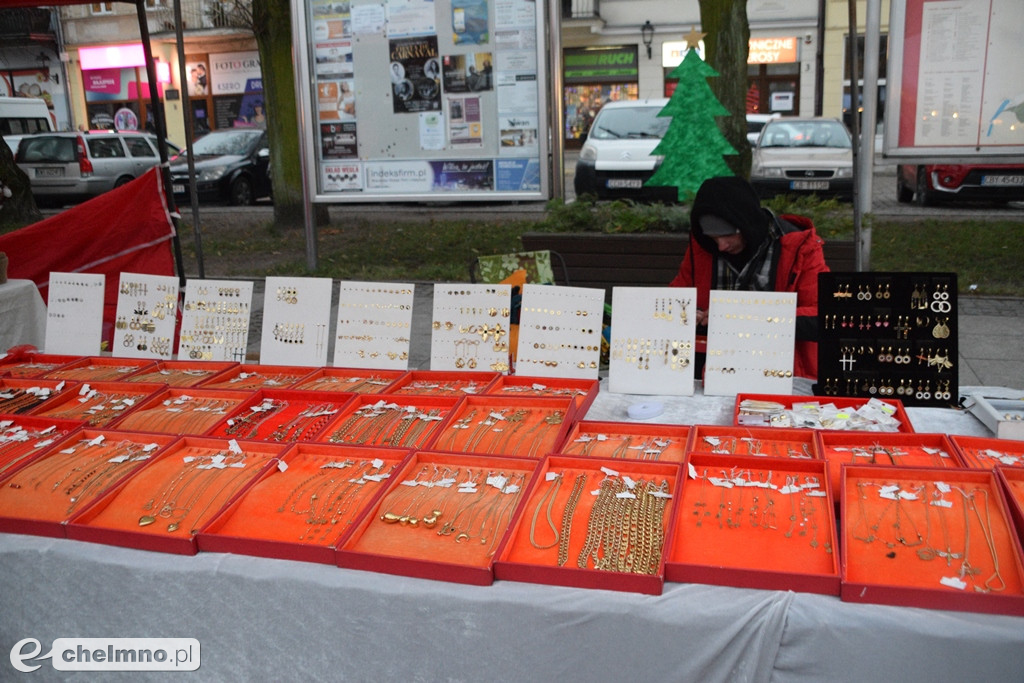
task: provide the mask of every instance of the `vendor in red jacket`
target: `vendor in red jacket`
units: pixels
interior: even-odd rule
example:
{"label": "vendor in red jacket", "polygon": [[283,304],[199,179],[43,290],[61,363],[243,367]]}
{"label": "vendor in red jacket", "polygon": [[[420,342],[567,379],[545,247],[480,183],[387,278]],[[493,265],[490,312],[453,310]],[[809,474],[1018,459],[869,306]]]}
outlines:
{"label": "vendor in red jacket", "polygon": [[814,379],[817,375],[817,273],[829,271],[822,251],[823,240],[818,236],[809,218],[792,215],[776,215],[761,206],[756,192],[748,182],[738,177],[717,177],[706,180],[698,191],[692,205],[690,217],[690,244],[671,286],[695,287],[697,291],[697,326],[706,326],[710,290],[729,290],[795,292],[797,296],[796,348],[794,374]]}

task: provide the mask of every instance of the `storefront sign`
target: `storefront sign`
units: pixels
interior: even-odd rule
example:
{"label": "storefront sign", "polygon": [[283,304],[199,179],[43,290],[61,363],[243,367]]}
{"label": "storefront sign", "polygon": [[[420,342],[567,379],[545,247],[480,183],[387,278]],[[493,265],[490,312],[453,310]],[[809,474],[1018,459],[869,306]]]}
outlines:
{"label": "storefront sign", "polygon": [[[748,45],[748,64],[762,64],[791,63],[797,61],[797,39],[793,37],[782,37],[780,38],[750,38]],[[688,51],[688,47],[686,41],[672,41],[663,43],[662,48],[662,67],[667,68],[674,68],[680,64]],[[702,40],[698,49],[698,56],[704,57],[704,48]]]}
{"label": "storefront sign", "polygon": [[637,80],[638,69],[637,64],[637,46],[623,46],[621,47],[570,49],[564,50],[564,79],[566,83],[579,82],[624,81]]}
{"label": "storefront sign", "polygon": [[262,90],[262,79],[258,51],[215,54],[209,55],[211,78],[211,92],[215,95],[238,94]]}

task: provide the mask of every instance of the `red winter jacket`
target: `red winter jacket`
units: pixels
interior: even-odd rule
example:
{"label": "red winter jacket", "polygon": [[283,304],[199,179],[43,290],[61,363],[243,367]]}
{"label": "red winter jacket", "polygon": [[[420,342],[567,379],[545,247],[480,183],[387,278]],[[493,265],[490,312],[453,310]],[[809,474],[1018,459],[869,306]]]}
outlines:
{"label": "red winter jacket", "polygon": [[[828,272],[822,249],[824,242],[817,234],[810,218],[794,215],[779,215],[778,219],[783,229],[779,247],[776,251],[776,260],[772,267],[775,281],[774,290],[781,292],[795,292],[797,296],[797,335],[814,321],[812,329],[816,330],[818,307],[818,272]],[[691,233],[691,239],[678,273],[669,286],[692,287],[697,288],[697,308],[707,311],[716,255],[707,250]],[[798,340],[795,345],[794,375],[813,379],[817,379],[817,341]]]}

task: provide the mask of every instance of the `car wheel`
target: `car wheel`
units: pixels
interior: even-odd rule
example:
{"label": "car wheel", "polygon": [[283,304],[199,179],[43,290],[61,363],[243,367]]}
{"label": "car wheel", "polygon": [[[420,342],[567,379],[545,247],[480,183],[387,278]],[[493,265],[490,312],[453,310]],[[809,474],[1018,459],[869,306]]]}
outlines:
{"label": "car wheel", "polygon": [[254,203],[254,195],[252,185],[249,179],[244,176],[240,176],[232,182],[230,189],[230,202],[234,205],[250,205]]}
{"label": "car wheel", "polygon": [[924,207],[934,206],[936,203],[935,193],[928,189],[928,181],[926,169],[923,167],[919,167],[917,173],[917,183],[915,192],[917,205]]}
{"label": "car wheel", "polygon": [[909,203],[913,200],[914,194],[914,189],[906,185],[903,180],[901,173],[897,170],[896,183],[896,198],[899,203]]}
{"label": "car wheel", "polygon": [[113,187],[117,188],[122,186],[132,181],[134,179],[130,176],[123,176],[118,178],[117,178],[115,182]]}

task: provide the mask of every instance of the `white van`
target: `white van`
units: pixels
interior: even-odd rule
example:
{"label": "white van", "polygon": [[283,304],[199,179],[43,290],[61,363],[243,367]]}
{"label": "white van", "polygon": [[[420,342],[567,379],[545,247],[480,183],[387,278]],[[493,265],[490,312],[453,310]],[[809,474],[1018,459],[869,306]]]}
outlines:
{"label": "white van", "polygon": [[17,152],[18,143],[22,136],[39,132],[51,132],[55,130],[52,117],[44,100],[37,98],[15,97],[0,97],[0,134],[11,149],[13,154]]}

